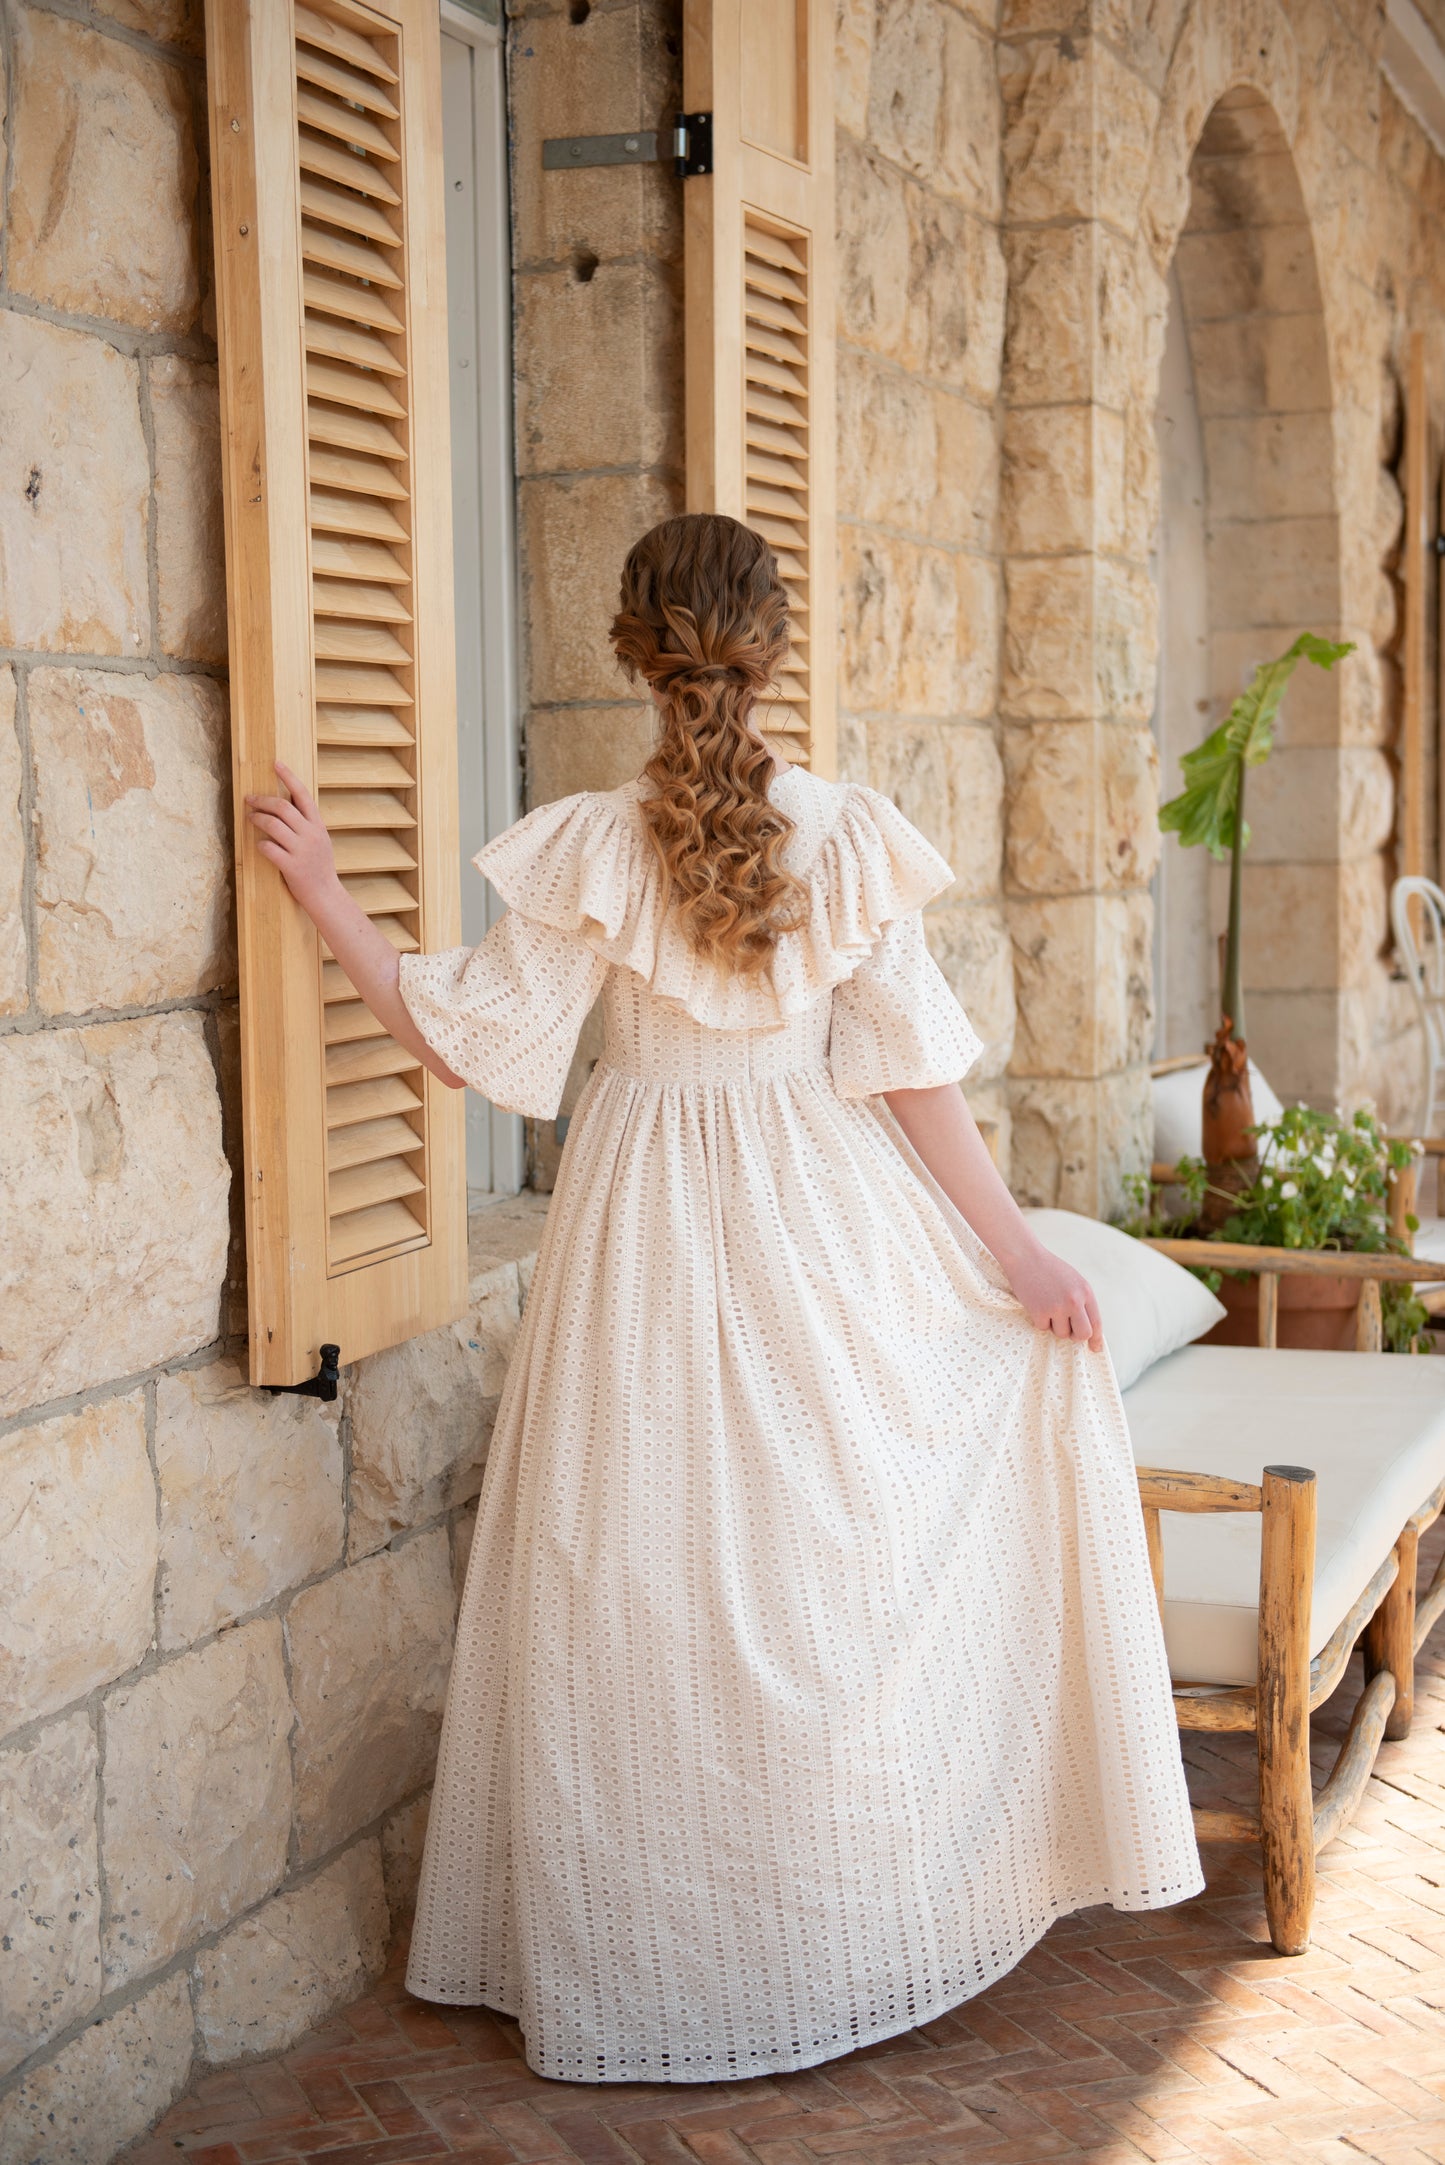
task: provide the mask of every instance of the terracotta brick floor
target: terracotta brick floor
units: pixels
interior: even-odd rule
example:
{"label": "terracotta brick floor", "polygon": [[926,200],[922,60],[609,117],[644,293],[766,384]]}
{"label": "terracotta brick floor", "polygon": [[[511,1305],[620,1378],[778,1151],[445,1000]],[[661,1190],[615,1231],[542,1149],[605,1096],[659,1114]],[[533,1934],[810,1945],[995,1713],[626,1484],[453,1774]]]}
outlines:
{"label": "terracotta brick floor", "polygon": [[[126,2164],[275,2165],[306,2158],[330,2165],[393,2165],[447,2155],[479,2165],[583,2159],[599,2165],[949,2165],[1087,2159],[1094,2165],[1201,2160],[1210,2165],[1445,2164],[1445,1622],[1421,1664],[1414,1733],[1384,1749],[1354,1825],[1323,1854],[1313,1948],[1302,1958],[1275,1957],[1265,1936],[1255,1855],[1243,1845],[1207,1849],[1208,1891],[1179,1909],[1130,1916],[1099,1908],[1060,1922],[1027,1960],[991,1990],[925,2028],[800,2074],[701,2087],[574,2086],[543,2081],[526,2070],[515,2023],[477,2010],[437,2010],[405,1993],[400,1949],[378,1987],[279,2058],[209,2075],[125,2156]],[[1190,1743],[1190,1783],[1198,1801],[1247,1803],[1252,1760],[1241,1738]],[[1316,1718],[1322,1772],[1358,1676]],[[1432,1568],[1445,1525],[1429,1541]]]}

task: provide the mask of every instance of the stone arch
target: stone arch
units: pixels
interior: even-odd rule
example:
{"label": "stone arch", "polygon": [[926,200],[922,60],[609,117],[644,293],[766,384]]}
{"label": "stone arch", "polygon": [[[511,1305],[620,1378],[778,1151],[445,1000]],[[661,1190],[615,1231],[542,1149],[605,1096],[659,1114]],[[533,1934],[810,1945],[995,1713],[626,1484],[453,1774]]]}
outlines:
{"label": "stone arch", "polygon": [[[1178,787],[1178,760],[1247,680],[1250,669],[1306,628],[1337,636],[1341,627],[1341,548],[1329,342],[1313,233],[1284,119],[1256,80],[1235,80],[1218,96],[1198,129],[1187,170],[1188,198],[1169,266],[1170,318],[1163,369],[1160,676],[1156,710],[1164,794]],[[1339,1089],[1337,1014],[1344,907],[1340,862],[1338,680],[1306,672],[1294,683],[1271,765],[1250,779],[1251,854],[1247,862],[1246,1023],[1252,1050],[1279,1091],[1330,1100]],[[1156,945],[1162,983],[1160,1051],[1194,1050],[1217,1000],[1216,934],[1223,909],[1222,879],[1198,856],[1168,840],[1161,865]],[[1179,396],[1187,382],[1197,423],[1197,507],[1184,502],[1173,429],[1188,423]],[[1281,62],[1271,73],[1293,83],[1294,71]],[[1179,579],[1181,554],[1194,568]]]}

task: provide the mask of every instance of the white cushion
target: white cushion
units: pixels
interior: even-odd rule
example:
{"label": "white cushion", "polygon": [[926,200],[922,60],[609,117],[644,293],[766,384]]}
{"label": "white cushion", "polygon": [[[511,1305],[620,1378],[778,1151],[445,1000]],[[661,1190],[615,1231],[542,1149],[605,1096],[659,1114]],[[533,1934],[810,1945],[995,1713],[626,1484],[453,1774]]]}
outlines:
{"label": "white cushion", "polygon": [[[1307,1466],[1317,1474],[1317,1548],[1309,1646],[1312,1657],[1325,1645],[1388,1554],[1406,1522],[1445,1478],[1445,1358],[1191,1345],[1153,1367],[1124,1399],[1136,1463],[1260,1483],[1265,1465]],[[1245,1685],[1256,1681],[1260,1519],[1258,1514],[1186,1514],[1162,1513],[1165,1578],[1164,1629],[1171,1671],[1177,1681]]]}
{"label": "white cushion", "polygon": [[[1174,1165],[1184,1156],[1200,1157],[1202,1149],[1202,1093],[1208,1061],[1203,1058],[1195,1065],[1151,1078],[1154,1121],[1154,1161]],[[1256,1125],[1270,1124],[1282,1115],[1282,1104],[1252,1061],[1248,1062]]]}
{"label": "white cushion", "polygon": [[1438,1217],[1421,1219],[1412,1243],[1412,1249],[1415,1256],[1422,1260],[1437,1264],[1445,1262],[1445,1221]]}
{"label": "white cushion", "polygon": [[1202,1335],[1225,1316],[1225,1308],[1201,1281],[1172,1260],[1116,1228],[1079,1214],[1055,1209],[1028,1209],[1024,1214],[1043,1245],[1078,1269],[1089,1281],[1097,1297],[1105,1337],[1121,1390],[1126,1389],[1152,1364]]}

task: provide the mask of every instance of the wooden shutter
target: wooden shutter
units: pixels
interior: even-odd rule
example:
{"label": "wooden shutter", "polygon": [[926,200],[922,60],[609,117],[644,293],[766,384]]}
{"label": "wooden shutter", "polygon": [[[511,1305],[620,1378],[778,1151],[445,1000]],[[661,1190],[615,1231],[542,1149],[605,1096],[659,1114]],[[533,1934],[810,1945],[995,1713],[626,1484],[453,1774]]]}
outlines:
{"label": "wooden shutter", "polygon": [[[435,0],[209,0],[208,59],[222,402],[235,794],[274,789],[273,760],[284,758],[317,792],[345,884],[399,950],[445,947],[459,938],[439,34]],[[346,1362],[455,1318],[466,1298],[463,1105],[380,1030],[238,818],[237,859],[251,1380],[287,1384],[315,1372],[320,1343],[334,1341]]]}
{"label": "wooden shutter", "polygon": [[762,532],[774,547],[792,605],[795,651],[766,722],[787,757],[830,775],[836,744],[835,641],[836,637],[833,119],[832,80],[833,11],[827,0],[685,0],[684,96],[688,112],[712,112],[713,172],[685,180],[686,418],[688,508],[727,512]]}

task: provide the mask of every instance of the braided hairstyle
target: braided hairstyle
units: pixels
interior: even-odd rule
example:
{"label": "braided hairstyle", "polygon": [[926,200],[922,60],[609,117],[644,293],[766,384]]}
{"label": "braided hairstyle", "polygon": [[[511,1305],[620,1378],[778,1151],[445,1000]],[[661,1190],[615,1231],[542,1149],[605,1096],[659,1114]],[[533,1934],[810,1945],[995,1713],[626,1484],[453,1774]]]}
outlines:
{"label": "braided hairstyle", "polygon": [[767,690],[789,649],[788,605],[772,552],[761,536],[726,515],[690,514],[663,521],[637,541],[625,562],[611,640],[629,680],[643,680],[658,697],[661,737],[642,774],[651,787],[640,806],[686,935],[695,951],[746,977],[766,970],[780,934],[800,928],[806,891],[780,860],[794,823],[767,798],[774,757],[749,723],[756,699]]}

